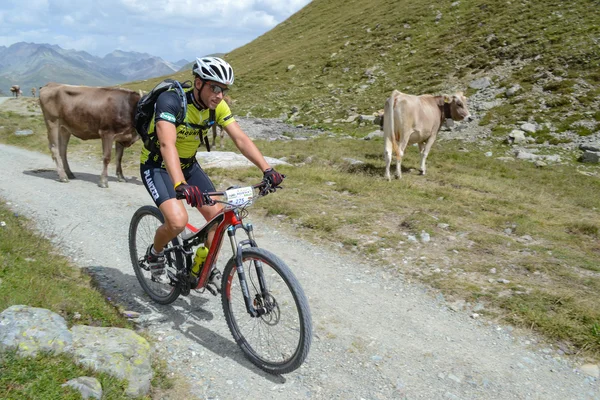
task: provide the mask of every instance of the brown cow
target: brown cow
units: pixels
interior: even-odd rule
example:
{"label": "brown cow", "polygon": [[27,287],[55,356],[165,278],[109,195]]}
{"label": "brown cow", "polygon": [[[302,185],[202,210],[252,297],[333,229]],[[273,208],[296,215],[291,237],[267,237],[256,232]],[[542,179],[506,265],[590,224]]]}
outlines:
{"label": "brown cow", "polygon": [[69,139],[71,134],[83,140],[100,138],[102,142],[103,154],[103,168],[98,185],[104,188],[108,187],[107,178],[107,168],[111,158],[112,144],[115,140],[117,165],[116,172],[119,182],[124,180],[121,163],[124,148],[133,144],[139,137],[133,125],[134,112],[140,97],[139,93],[130,90],[118,88],[77,86],[50,83],[40,89],[39,94],[40,103],[48,131],[49,149],[56,164],[60,182],[65,182],[75,178],[68,165],[66,152]]}
{"label": "brown cow", "polygon": [[[214,147],[216,142],[217,132],[217,125],[215,122],[212,127],[213,136],[212,145],[210,146]],[[224,146],[223,144],[224,132],[223,128],[219,126],[220,131],[219,133],[220,143],[220,147],[223,148]],[[232,103],[232,100],[229,96],[225,95],[223,99],[230,107]]]}
{"label": "brown cow", "polygon": [[18,97],[22,92],[19,85],[12,85],[10,89],[10,92],[14,94],[14,96],[18,98]]}
{"label": "brown cow", "polygon": [[418,143],[421,156],[420,170],[423,176],[426,172],[425,161],[441,127],[446,118],[451,118],[456,121],[460,121],[464,119],[471,119],[467,106],[467,98],[460,92],[451,97],[426,95],[416,96],[404,94],[395,89],[385,103],[383,128],[384,132],[385,150],[384,154],[386,163],[385,177],[391,181],[390,166],[392,158],[392,151],[396,152],[397,164],[396,176],[401,179],[401,162],[408,144]]}
{"label": "brown cow", "polygon": [[35,97],[36,95],[36,88],[34,87],[32,87],[31,90],[32,97]]}

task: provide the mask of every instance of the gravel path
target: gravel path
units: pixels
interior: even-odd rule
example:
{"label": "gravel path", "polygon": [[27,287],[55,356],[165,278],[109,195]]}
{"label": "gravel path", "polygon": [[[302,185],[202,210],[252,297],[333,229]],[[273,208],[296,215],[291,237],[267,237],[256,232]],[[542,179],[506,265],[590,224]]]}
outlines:
{"label": "gravel path", "polygon": [[[315,339],[306,363],[299,370],[284,376],[269,376],[247,362],[228,332],[218,299],[207,293],[181,298],[170,306],[159,306],[150,302],[137,283],[129,261],[127,235],[130,218],[137,208],[151,202],[138,178],[122,184],[110,177],[108,190],[97,187],[100,164],[70,161],[77,179],[67,184],[59,183],[50,156],[0,144],[0,196],[9,202],[14,211],[33,219],[38,229],[53,240],[65,254],[81,267],[89,269],[113,300],[141,314],[140,325],[156,338],[156,349],[167,361],[172,371],[186,377],[194,397],[218,399],[396,399],[600,399],[600,382],[581,373],[551,350],[535,346],[536,341],[509,329],[469,318],[468,314],[454,311],[428,294],[425,288],[408,284],[359,259],[308,243],[291,235],[286,227],[254,218],[258,243],[286,260],[304,287],[312,310]],[[200,213],[193,213],[192,222],[201,225]]]}

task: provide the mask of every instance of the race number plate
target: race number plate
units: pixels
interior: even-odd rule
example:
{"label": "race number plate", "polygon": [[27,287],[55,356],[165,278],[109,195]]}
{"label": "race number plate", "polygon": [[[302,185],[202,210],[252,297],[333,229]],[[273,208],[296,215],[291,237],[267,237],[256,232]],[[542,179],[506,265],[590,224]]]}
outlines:
{"label": "race number plate", "polygon": [[251,203],[253,199],[254,195],[252,187],[246,187],[230,189],[226,191],[226,202],[231,204],[235,206],[240,206]]}

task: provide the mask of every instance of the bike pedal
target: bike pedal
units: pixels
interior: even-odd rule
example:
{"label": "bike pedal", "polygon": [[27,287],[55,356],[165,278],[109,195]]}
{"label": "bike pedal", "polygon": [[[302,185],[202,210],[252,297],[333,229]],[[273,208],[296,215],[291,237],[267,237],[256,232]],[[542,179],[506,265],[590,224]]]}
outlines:
{"label": "bike pedal", "polygon": [[206,288],[209,292],[215,296],[217,296],[220,292],[220,290],[212,283],[208,283],[206,286]]}

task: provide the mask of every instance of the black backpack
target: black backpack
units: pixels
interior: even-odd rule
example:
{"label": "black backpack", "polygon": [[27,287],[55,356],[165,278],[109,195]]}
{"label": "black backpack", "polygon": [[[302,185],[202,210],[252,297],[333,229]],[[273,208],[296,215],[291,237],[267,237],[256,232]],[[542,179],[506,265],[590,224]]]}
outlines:
{"label": "black backpack", "polygon": [[[134,120],[134,125],[136,130],[140,136],[146,148],[153,152],[158,152],[155,141],[151,140],[148,134],[148,130],[155,111],[155,104],[160,94],[168,90],[175,89],[180,99],[182,110],[176,117],[176,124],[178,125],[184,122],[186,116],[187,106],[186,94],[183,88],[190,88],[192,82],[188,81],[181,83],[172,79],[165,79],[157,85],[148,93],[141,97],[137,105]],[[209,127],[213,125],[215,120],[215,114],[214,110],[210,110],[208,125]],[[210,151],[208,140],[205,136],[204,140],[208,151]]]}

